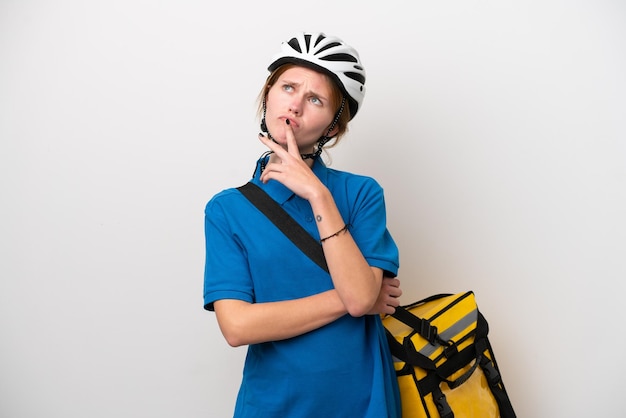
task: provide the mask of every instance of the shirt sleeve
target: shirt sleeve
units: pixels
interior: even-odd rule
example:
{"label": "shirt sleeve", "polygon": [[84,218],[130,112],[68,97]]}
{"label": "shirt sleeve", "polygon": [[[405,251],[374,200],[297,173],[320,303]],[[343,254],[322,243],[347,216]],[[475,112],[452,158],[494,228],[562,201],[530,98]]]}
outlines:
{"label": "shirt sleeve", "polygon": [[383,189],[374,179],[366,177],[356,178],[361,184],[357,187],[348,187],[349,191],[354,189],[356,194],[350,197],[353,204],[349,221],[351,234],[370,266],[381,268],[387,276],[396,277],[399,267],[399,252],[396,244],[387,228],[386,221],[386,209]]}
{"label": "shirt sleeve", "polygon": [[236,299],[250,302],[254,302],[254,294],[253,285],[244,249],[233,227],[232,217],[235,212],[228,209],[228,203],[233,201],[226,194],[216,195],[205,207],[205,229],[206,255],[204,281],[204,308],[212,311],[214,301],[222,299]]}

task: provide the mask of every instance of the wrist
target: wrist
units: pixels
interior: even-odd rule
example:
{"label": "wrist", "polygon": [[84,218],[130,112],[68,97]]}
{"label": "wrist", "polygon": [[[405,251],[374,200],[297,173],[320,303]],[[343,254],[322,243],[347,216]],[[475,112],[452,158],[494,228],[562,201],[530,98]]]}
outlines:
{"label": "wrist", "polygon": [[332,195],[326,186],[320,182],[319,187],[315,188],[309,197],[308,200],[312,207],[321,207],[329,203],[334,201]]}

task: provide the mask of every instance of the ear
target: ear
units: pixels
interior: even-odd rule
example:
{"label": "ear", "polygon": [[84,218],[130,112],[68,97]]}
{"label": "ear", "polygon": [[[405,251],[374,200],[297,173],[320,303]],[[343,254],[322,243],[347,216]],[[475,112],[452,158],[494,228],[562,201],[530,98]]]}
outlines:
{"label": "ear", "polygon": [[336,136],[339,131],[339,127],[335,125],[335,126],[327,135],[328,137],[333,138]]}

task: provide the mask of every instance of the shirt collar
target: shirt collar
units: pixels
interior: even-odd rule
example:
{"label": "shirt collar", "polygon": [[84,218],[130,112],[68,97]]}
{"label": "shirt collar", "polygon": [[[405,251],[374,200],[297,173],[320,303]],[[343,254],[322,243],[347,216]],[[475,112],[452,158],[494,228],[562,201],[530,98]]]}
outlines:
{"label": "shirt collar", "polygon": [[[263,189],[267,193],[276,201],[282,205],[296,194],[281,183],[275,180],[271,180],[265,184],[260,181],[261,162],[268,159],[270,157],[262,157],[257,162],[256,168],[252,182]],[[323,184],[327,184],[328,169],[320,157],[316,157],[314,161],[312,169],[314,173],[320,180]]]}

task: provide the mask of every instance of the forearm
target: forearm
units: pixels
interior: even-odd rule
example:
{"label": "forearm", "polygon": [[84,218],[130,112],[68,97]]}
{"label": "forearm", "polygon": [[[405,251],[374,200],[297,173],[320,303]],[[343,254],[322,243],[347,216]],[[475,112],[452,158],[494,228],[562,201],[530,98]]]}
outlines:
{"label": "forearm", "polygon": [[319,233],[322,238],[331,237],[323,241],[322,245],[333,283],[345,307],[352,316],[361,316],[369,312],[376,301],[381,288],[382,276],[382,270],[370,267],[351,235],[348,229],[337,234],[346,224],[338,210],[333,198],[329,191],[325,187],[321,192],[309,201],[317,221]]}
{"label": "forearm", "polygon": [[332,290],[300,299],[262,303],[250,303],[238,300],[224,300],[216,301],[214,305],[217,318],[220,328],[228,343],[232,346],[238,346],[271,341],[276,341],[294,337],[319,328],[345,315],[347,312],[336,290]]}

